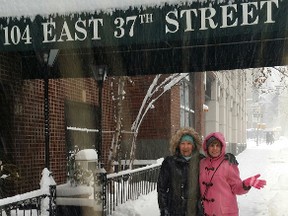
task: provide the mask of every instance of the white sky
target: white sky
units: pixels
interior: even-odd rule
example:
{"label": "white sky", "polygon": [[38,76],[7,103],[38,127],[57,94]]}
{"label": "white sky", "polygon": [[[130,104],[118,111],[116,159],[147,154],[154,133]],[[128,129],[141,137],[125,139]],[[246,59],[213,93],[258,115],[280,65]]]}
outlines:
{"label": "white sky", "polygon": [[[288,207],[287,203],[288,195],[288,140],[283,138],[268,147],[265,142],[256,146],[255,142],[248,142],[248,148],[243,152],[237,156],[242,179],[246,178],[259,173],[261,174],[261,178],[267,180],[267,186],[263,189],[259,190],[252,188],[248,194],[238,196],[238,200],[240,212],[240,216],[283,216],[288,215]],[[158,208],[157,195],[156,190],[145,196],[141,196],[137,201],[130,201],[120,206],[118,206],[112,216],[148,216],[146,215],[156,216],[160,215]]]}
{"label": "white sky", "polygon": [[[96,0],[34,0],[1,0],[0,7],[0,17],[18,17],[22,16],[33,17],[38,14],[43,15],[53,14],[57,13],[62,14],[67,14],[75,12],[82,12],[101,11],[99,10],[108,11],[113,11],[115,8],[120,9],[128,9],[131,5],[131,7],[148,6],[161,6],[165,3],[174,4],[180,4],[187,1],[171,0],[102,0],[104,1]],[[196,0],[191,0],[188,2],[192,2]],[[205,0],[199,0],[202,1],[207,1]]]}

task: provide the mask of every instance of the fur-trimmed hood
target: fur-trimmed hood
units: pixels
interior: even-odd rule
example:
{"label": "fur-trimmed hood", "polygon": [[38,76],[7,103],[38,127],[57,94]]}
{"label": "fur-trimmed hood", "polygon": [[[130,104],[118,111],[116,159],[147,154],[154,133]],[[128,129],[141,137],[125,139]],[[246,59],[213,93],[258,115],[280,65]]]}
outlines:
{"label": "fur-trimmed hood", "polygon": [[[170,151],[172,155],[179,155],[179,147],[180,141],[182,136],[186,134],[192,136],[194,140],[194,143],[198,152],[201,150],[202,145],[202,141],[198,133],[192,128],[180,128],[172,137],[170,143]],[[195,149],[192,150],[195,151]]]}

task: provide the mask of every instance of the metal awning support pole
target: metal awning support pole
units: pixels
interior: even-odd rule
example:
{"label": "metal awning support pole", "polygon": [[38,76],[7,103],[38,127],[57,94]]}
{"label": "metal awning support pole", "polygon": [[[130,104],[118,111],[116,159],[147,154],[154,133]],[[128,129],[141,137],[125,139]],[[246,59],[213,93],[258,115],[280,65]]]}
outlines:
{"label": "metal awning support pole", "polygon": [[98,96],[99,112],[99,117],[98,115],[99,121],[99,141],[97,143],[98,155],[100,166],[101,168],[103,164],[102,155],[102,129],[103,131],[102,126],[102,95],[103,85],[103,81],[98,81]]}
{"label": "metal awning support pole", "polygon": [[102,151],[102,145],[103,141],[102,134],[103,127],[102,126],[102,100],[103,82],[105,81],[107,73],[107,69],[108,70],[106,65],[92,65],[94,64],[90,65],[94,78],[97,83],[98,92],[98,96],[99,114],[98,118],[99,124],[99,135],[98,137],[99,139],[96,146],[96,150],[98,154],[99,164],[102,169],[103,164]]}
{"label": "metal awning support pole", "polygon": [[44,56],[44,74],[44,111],[45,131],[45,166],[49,171],[50,169],[50,133],[49,114],[49,79],[50,69],[53,65],[55,61],[59,51],[58,49],[51,49],[49,52],[49,54],[45,53]]}
{"label": "metal awning support pole", "polygon": [[48,75],[49,69],[47,65],[46,65],[45,69],[44,86],[44,112],[45,130],[45,166],[49,171],[50,167],[50,134],[49,115],[49,80]]}

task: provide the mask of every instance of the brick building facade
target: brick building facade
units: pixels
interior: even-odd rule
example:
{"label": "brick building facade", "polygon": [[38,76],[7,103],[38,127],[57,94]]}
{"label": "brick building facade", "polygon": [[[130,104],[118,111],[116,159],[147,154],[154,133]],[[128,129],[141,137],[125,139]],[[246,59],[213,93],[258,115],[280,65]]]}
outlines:
{"label": "brick building facade", "polygon": [[[40,180],[42,171],[45,166],[45,145],[44,92],[44,81],[41,79],[22,79],[21,68],[21,58],[15,54],[8,54],[6,53],[1,55],[0,65],[1,87],[1,159],[4,163],[15,164],[18,168],[20,177],[14,184],[14,189],[19,193],[29,191],[39,187]],[[98,104],[98,92],[97,85],[94,79],[90,78],[75,78],[71,79],[49,79],[49,121],[50,143],[50,168],[57,183],[62,183],[66,181],[67,177],[67,125],[66,123],[69,116],[65,115],[65,103],[70,101],[85,104],[97,108]],[[106,99],[103,106],[106,107],[103,111],[103,115],[110,116],[111,108],[109,108],[111,101],[107,96],[107,92],[104,90],[103,95]],[[81,115],[78,112],[74,115]],[[81,147],[82,143],[77,144]]]}
{"label": "brick building facade", "polygon": [[[44,79],[22,79],[21,58],[15,54],[6,54],[1,55],[0,65],[1,85],[1,159],[5,163],[15,164],[19,172],[20,178],[15,181],[10,194],[27,192],[39,188],[42,170],[45,166],[45,150],[44,83]],[[68,127],[91,128],[98,128],[99,94],[96,81],[92,78],[66,78],[64,79],[49,79],[49,87],[49,153],[50,169],[57,184],[61,184],[67,182],[67,159],[69,150],[73,149],[76,145],[80,148],[95,148],[98,138],[96,134],[67,130]],[[154,108],[147,112],[140,127],[137,139],[136,159],[156,159],[168,154],[170,134],[180,127],[179,118],[180,113],[179,98],[179,86],[176,86],[164,94],[153,104]],[[146,92],[155,76],[140,76],[127,78],[124,85],[125,97],[122,102],[122,109],[121,118],[122,130],[129,132],[121,134],[121,147],[117,156],[121,159],[128,159],[131,147],[131,126],[137,115]],[[118,81],[119,77],[109,77],[104,83],[102,98],[102,158],[105,168],[108,160],[112,137],[115,132],[117,101],[113,99],[113,94],[117,95]]]}

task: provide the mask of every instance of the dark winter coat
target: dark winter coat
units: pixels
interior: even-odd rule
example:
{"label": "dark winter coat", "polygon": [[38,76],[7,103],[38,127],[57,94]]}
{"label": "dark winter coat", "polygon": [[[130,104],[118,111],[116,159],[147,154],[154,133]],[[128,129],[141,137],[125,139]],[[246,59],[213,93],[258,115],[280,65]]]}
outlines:
{"label": "dark winter coat", "polygon": [[192,158],[188,161],[179,155],[170,156],[166,157],[162,164],[159,176],[157,187],[158,195],[158,202],[161,214],[161,216],[165,216],[164,211],[169,212],[169,216],[197,216],[197,202],[199,199],[199,186],[198,181],[200,156],[198,151],[194,151]]}

